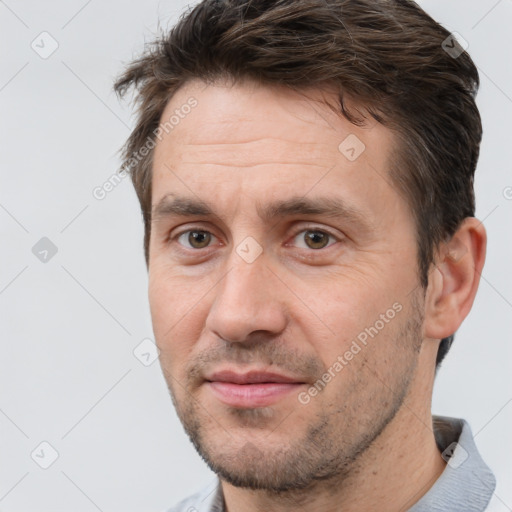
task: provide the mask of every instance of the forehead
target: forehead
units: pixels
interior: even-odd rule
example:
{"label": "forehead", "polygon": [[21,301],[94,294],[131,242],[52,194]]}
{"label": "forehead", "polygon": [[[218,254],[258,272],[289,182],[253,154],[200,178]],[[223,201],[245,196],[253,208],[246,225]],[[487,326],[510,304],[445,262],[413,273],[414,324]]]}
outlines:
{"label": "forehead", "polygon": [[[179,136],[179,144],[225,143],[227,137],[233,144],[251,139],[272,138],[278,139],[283,151],[287,150],[285,142],[307,144],[301,153],[314,151],[313,157],[321,156],[327,148],[336,149],[345,136],[351,133],[368,141],[367,148],[371,154],[376,145],[372,142],[378,143],[380,154],[393,142],[392,133],[368,115],[363,127],[356,126],[341,116],[337,91],[331,86],[294,90],[284,86],[272,85],[261,85],[249,80],[240,83],[220,82],[210,85],[195,79],[180,88],[170,100],[161,116],[160,125],[170,121],[172,125],[168,133],[161,133],[169,145]],[[345,97],[345,101],[349,108],[356,108],[364,113],[364,107],[353,102]],[[319,148],[315,153],[314,144]],[[275,143],[273,148],[280,149]],[[332,109],[325,103],[332,105]]]}
{"label": "forehead", "polygon": [[[191,195],[206,192],[222,185],[222,195],[226,201],[231,201],[230,195],[249,192],[260,193],[259,202],[270,195],[284,199],[286,195],[306,195],[313,189],[322,194],[338,191],[354,198],[371,200],[371,194],[382,202],[396,201],[396,194],[388,177],[388,163],[393,152],[394,138],[391,131],[370,118],[364,126],[355,126],[326,105],[327,101],[336,108],[337,94],[325,88],[294,91],[286,87],[264,86],[249,82],[234,84],[222,83],[207,85],[199,81],[193,81],[182,87],[169,102],[161,117],[161,126],[168,124],[156,146],[153,161],[153,206],[176,186]],[[222,203],[222,196],[213,198]]]}

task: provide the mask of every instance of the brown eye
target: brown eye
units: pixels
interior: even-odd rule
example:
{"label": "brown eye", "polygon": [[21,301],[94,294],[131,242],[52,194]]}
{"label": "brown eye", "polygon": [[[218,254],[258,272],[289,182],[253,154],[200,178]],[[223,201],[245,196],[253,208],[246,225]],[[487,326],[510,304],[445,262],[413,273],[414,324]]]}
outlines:
{"label": "brown eye", "polygon": [[306,229],[297,233],[294,237],[294,245],[302,249],[313,249],[318,250],[323,249],[341,240],[334,235],[321,229]]}
{"label": "brown eye", "polygon": [[[183,245],[187,246],[194,249],[201,249],[207,247],[210,243],[212,239],[212,234],[206,231],[196,230],[190,230],[183,233],[178,237],[178,241]],[[186,244],[184,241],[185,238]]]}
{"label": "brown eye", "polygon": [[312,249],[321,249],[327,246],[329,242],[330,234],[319,231],[305,231],[304,240],[307,246]]}

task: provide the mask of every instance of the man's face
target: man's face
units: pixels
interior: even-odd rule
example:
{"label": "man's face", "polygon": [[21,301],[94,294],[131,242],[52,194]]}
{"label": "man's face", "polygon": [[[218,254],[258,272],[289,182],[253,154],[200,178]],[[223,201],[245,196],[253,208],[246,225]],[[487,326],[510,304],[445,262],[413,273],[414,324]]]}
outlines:
{"label": "man's face", "polygon": [[176,94],[162,116],[162,124],[178,111],[180,121],[155,147],[152,195],[153,213],[149,265],[149,294],[153,325],[162,368],[180,419],[200,454],[220,477],[234,485],[275,490],[306,488],[314,480],[343,474],[395,416],[408,392],[416,366],[422,335],[422,303],[418,298],[415,229],[411,212],[388,178],[393,141],[392,132],[375,122],[357,128],[321,103],[321,91],[309,91],[308,95],[250,84],[230,86],[191,82]]}

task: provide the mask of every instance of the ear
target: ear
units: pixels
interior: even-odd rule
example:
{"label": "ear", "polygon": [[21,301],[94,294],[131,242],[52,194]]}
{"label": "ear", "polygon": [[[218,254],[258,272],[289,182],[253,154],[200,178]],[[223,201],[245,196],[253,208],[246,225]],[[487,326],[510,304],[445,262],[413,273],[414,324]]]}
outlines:
{"label": "ear", "polygon": [[473,217],[469,217],[464,220],[459,228],[450,240],[441,244],[434,265],[429,274],[429,280],[426,294],[424,332],[426,338],[441,339],[454,334],[471,309],[478,287],[482,270],[485,260],[487,238],[485,229],[482,223]]}

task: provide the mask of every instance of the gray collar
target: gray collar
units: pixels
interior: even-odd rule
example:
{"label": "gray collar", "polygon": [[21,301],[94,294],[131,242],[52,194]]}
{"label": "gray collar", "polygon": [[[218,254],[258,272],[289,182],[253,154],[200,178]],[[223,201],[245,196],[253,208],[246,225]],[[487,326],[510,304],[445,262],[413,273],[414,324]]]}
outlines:
{"label": "gray collar", "polygon": [[438,447],[447,463],[442,474],[426,494],[414,505],[410,508],[408,512],[426,512],[446,510],[453,512],[479,512],[485,510],[494,492],[496,485],[495,477],[480,455],[475,444],[469,424],[465,420],[439,416],[433,416],[433,423],[434,433]]}

